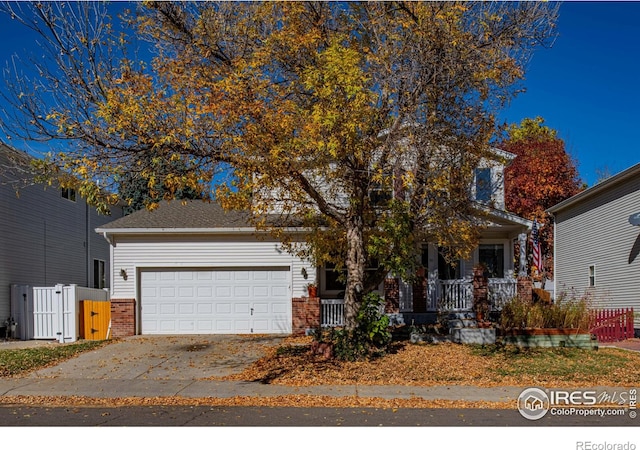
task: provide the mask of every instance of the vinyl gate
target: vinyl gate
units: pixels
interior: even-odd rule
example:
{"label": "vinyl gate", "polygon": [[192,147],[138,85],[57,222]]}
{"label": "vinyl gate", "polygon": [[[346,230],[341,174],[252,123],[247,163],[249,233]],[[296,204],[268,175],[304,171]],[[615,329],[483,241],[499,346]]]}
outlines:
{"label": "vinyl gate", "polygon": [[[109,293],[104,290],[87,288],[74,285],[59,285],[52,287],[34,287],[30,290],[28,286],[16,286],[14,290],[12,285],[12,294],[15,290],[16,295],[24,298],[23,307],[12,312],[21,329],[18,333],[21,339],[56,339],[60,343],[76,341],[80,333],[79,315],[81,311],[79,304],[81,300],[109,301]],[[21,304],[17,301],[11,303],[17,305]]]}

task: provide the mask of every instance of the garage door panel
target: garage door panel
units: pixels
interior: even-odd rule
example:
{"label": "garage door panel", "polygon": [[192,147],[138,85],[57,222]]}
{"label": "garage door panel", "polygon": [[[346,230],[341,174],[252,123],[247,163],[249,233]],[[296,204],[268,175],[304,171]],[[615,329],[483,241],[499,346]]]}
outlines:
{"label": "garage door panel", "polygon": [[275,298],[282,298],[287,296],[288,294],[288,287],[280,286],[273,286],[271,289],[271,296]]}
{"label": "garage door panel", "polygon": [[243,333],[251,333],[251,323],[248,319],[246,320],[238,320],[234,321],[233,331],[231,332],[240,334]]}
{"label": "garage door panel", "polygon": [[233,310],[235,314],[250,314],[251,308],[249,303],[243,302],[239,302],[237,303],[233,303]]}
{"label": "garage door panel", "polygon": [[269,304],[265,303],[254,303],[253,306],[253,311],[254,315],[264,314],[268,314],[269,312]]}
{"label": "garage door panel", "polygon": [[248,271],[235,271],[232,278],[236,281],[242,282],[243,281],[249,281],[250,279],[250,272]]}
{"label": "garage door panel", "polygon": [[140,272],[142,301],[141,326],[143,334],[202,333],[291,333],[291,315],[290,270],[286,268],[258,268],[254,269],[183,270],[164,269],[144,271]]}
{"label": "garage door panel", "polygon": [[233,297],[236,299],[240,298],[247,299],[250,297],[250,287],[248,286],[234,286],[233,289]]}
{"label": "garage door panel", "polygon": [[212,280],[213,278],[213,273],[205,271],[199,271],[195,272],[195,279],[200,280]]}
{"label": "garage door panel", "polygon": [[228,299],[232,298],[232,287],[228,286],[217,286],[215,289],[215,297],[218,299]]}
{"label": "garage door panel", "polygon": [[172,299],[176,297],[176,291],[175,287],[171,286],[172,287],[162,287],[160,290],[160,296],[163,297],[171,298]]}
{"label": "garage door panel", "polygon": [[175,315],[176,313],[176,304],[172,303],[164,303],[160,305],[160,309],[159,313],[162,315]]}
{"label": "garage door panel", "polygon": [[215,306],[215,310],[216,314],[220,315],[221,314],[231,314],[232,312],[232,304],[230,303],[216,303]]}
{"label": "garage door panel", "polygon": [[287,304],[283,303],[273,303],[272,306],[272,312],[279,315],[284,317],[284,316],[288,311],[288,309]]}
{"label": "garage door panel", "polygon": [[212,273],[209,274],[210,278],[215,278],[216,281],[230,281],[232,278],[232,272],[228,271],[216,271]]}
{"label": "garage door panel", "polygon": [[265,281],[269,280],[269,272],[264,271],[262,272],[255,272],[252,277],[253,281]]}
{"label": "garage door panel", "polygon": [[270,295],[270,291],[269,286],[256,286],[252,288],[253,297],[256,298],[260,298],[269,297]]}

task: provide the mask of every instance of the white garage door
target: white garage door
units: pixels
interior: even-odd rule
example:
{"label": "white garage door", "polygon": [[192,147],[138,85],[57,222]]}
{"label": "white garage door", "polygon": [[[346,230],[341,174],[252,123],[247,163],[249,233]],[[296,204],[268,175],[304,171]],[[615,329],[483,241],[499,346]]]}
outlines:
{"label": "white garage door", "polygon": [[141,271],[141,334],[217,334],[278,333],[291,333],[291,311],[290,272],[289,268],[249,268],[245,269],[227,268],[211,270],[193,270],[157,269]]}

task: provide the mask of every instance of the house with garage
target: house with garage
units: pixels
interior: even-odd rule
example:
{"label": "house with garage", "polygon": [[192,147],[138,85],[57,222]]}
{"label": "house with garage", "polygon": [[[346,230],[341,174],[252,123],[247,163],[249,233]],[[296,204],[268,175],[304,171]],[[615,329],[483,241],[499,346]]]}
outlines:
{"label": "house with garage", "polygon": [[15,316],[16,311],[12,311],[11,286],[52,286],[56,284],[70,284],[101,289],[109,287],[110,251],[108,243],[94,233],[95,228],[122,216],[122,208],[113,207],[111,216],[100,215],[72,189],[65,189],[36,182],[31,167],[32,156],[0,143],[0,327],[7,318]]}
{"label": "house with garage", "polygon": [[640,328],[640,226],[640,163],[629,168],[558,204],[548,210],[555,218],[554,268],[556,292],[578,297],[588,296],[594,308],[634,308],[635,316],[634,327],[637,333]]}
{"label": "house with garage", "polygon": [[[154,211],[142,210],[97,228],[96,232],[104,236],[111,249],[111,273],[112,329],[114,336],[137,334],[263,333],[300,333],[320,325],[340,325],[341,296],[345,287],[332,267],[313,267],[311,263],[286,252],[277,240],[251,226],[247,211],[225,211],[214,201],[162,201]],[[449,264],[435,245],[425,243],[422,248],[422,270],[416,280],[409,282],[390,277],[380,287],[380,293],[386,298],[386,312],[403,322],[427,320],[441,310],[470,310],[473,302],[473,267],[481,263],[487,271],[489,295],[495,308],[516,294],[518,274],[523,275],[527,258],[517,250],[526,247],[526,237],[532,223],[504,210],[503,168],[515,156],[502,151],[498,162],[478,168],[471,192],[486,218],[479,245],[468,260]],[[309,297],[306,286],[311,283],[318,285],[318,297]],[[296,227],[287,230],[292,236],[303,235]]]}

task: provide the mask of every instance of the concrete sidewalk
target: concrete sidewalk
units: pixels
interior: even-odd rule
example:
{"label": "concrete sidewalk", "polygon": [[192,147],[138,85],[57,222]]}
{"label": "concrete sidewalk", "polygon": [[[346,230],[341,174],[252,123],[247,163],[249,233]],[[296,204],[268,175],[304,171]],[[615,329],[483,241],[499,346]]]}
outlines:
{"label": "concrete sidewalk", "polygon": [[411,387],[399,386],[374,386],[362,385],[294,387],[248,382],[196,380],[134,380],[112,379],[99,380],[91,379],[63,379],[55,378],[47,379],[18,378],[14,379],[0,379],[0,396],[83,396],[93,398],[156,397],[207,398],[230,398],[238,396],[263,398],[290,395],[302,395],[394,399],[456,400],[473,401],[494,401],[498,402],[515,401],[523,388],[517,387],[482,388],[466,386]]}

